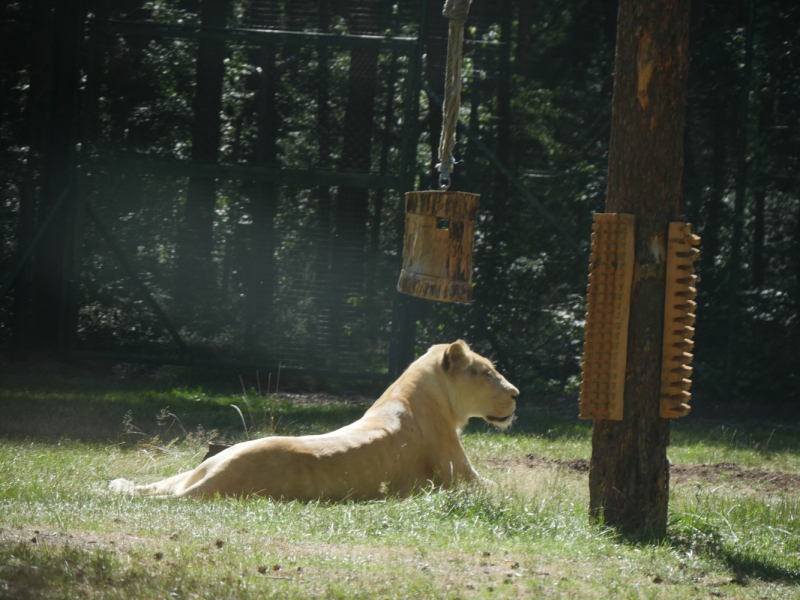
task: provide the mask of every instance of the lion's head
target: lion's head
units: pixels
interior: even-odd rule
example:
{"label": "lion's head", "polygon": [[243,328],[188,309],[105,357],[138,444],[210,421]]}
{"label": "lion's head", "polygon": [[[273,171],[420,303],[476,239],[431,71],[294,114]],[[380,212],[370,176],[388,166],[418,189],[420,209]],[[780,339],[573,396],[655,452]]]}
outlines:
{"label": "lion's head", "polygon": [[464,426],[470,417],[479,417],[502,429],[509,427],[513,420],[519,390],[505,379],[495,368],[491,361],[472,351],[464,341],[459,340],[445,347],[440,359],[440,364],[448,378],[452,392],[451,396],[459,425]]}

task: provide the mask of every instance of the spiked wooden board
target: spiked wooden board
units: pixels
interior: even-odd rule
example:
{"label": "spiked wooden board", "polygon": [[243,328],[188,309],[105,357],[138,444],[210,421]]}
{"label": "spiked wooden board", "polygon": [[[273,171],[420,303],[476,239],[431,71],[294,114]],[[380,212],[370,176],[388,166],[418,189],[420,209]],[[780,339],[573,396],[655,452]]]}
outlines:
{"label": "spiked wooden board", "polygon": [[587,296],[586,328],[580,397],[580,418],[621,420],[623,415],[623,397],[625,376],[630,298],[634,260],[634,228],[635,220],[633,215],[612,213],[596,213],[594,217]]}
{"label": "spiked wooden board", "polygon": [[695,303],[697,277],[694,273],[694,262],[699,255],[699,249],[692,247],[699,244],[701,238],[691,233],[691,224],[676,222],[670,222],[669,227],[666,272],[667,270],[661,384],[661,394],[660,417],[665,418],[674,418],[686,416],[691,410],[689,405],[692,369],[689,364],[693,358],[693,344],[696,301]]}

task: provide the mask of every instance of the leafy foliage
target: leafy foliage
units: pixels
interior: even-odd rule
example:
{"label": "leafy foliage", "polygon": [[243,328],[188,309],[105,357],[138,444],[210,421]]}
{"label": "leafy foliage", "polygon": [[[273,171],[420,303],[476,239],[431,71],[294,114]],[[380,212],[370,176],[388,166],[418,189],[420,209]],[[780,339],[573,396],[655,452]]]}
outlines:
{"label": "leafy foliage", "polygon": [[[128,0],[118,3],[90,2],[81,70],[80,115],[76,115],[83,194],[196,356],[270,362],[338,370],[383,371],[403,323],[394,290],[399,264],[402,196],[395,191],[372,189],[358,194],[301,179],[279,184],[271,191],[245,177],[211,180],[198,174],[146,168],[119,160],[188,161],[203,125],[193,122],[200,47],[198,39],[108,32],[94,27],[106,19],[180,27],[200,25],[204,1]],[[539,3],[517,0],[501,4],[474,2],[467,27],[461,119],[480,143],[460,134],[453,188],[481,193],[474,257],[475,302],[467,306],[412,302],[410,317],[419,353],[430,344],[464,337],[483,353],[492,354],[513,380],[530,389],[575,389],[581,355],[586,260],[592,212],[604,210],[617,5],[589,0]],[[800,9],[790,0],[772,0],[755,7],[752,79],[744,80],[746,6],[710,0],[694,7],[686,138],[685,215],[703,238],[696,360],[698,391],[721,395],[731,374],[737,397],[789,402],[796,399],[800,245],[800,203],[797,184],[800,81],[797,45]],[[412,56],[404,52],[378,52],[374,78],[356,67],[367,64],[349,49],[278,43],[266,55],[254,42],[228,41],[225,46],[218,162],[233,166],[336,171],[353,164],[353,151],[368,149],[369,173],[399,175],[403,161],[403,137],[409,124],[419,128],[411,170],[415,187],[433,186],[440,123],[437,103],[422,93],[420,122],[407,122]],[[36,3],[9,2],[0,11],[0,138],[0,219],[2,272],[10,272],[52,204],[45,185],[54,39],[48,36],[59,14],[52,0]],[[93,221],[86,221],[81,238],[76,343],[79,348],[174,355],[175,343]],[[338,0],[283,3],[271,0],[231,0],[226,27],[315,33],[416,36],[423,6],[418,0]],[[42,311],[57,311],[42,286],[62,272],[41,273],[38,250],[9,297],[0,300],[0,343],[13,354],[36,344],[35,324]],[[441,95],[445,27],[434,1],[429,6],[423,82]],[[209,227],[195,247],[186,241],[187,203],[197,179],[204,179],[215,199]],[[733,218],[737,181],[746,175],[742,264],[732,266]],[[180,257],[190,251],[202,255],[207,283],[187,297]],[[372,99],[372,120],[347,118],[348,108],[358,94]],[[43,243],[59,244],[66,217]],[[737,158],[743,134],[747,140],[744,164]],[[542,217],[541,207],[560,225],[561,233]],[[731,287],[734,266],[740,274],[738,287]],[[498,161],[517,183],[498,170]]]}

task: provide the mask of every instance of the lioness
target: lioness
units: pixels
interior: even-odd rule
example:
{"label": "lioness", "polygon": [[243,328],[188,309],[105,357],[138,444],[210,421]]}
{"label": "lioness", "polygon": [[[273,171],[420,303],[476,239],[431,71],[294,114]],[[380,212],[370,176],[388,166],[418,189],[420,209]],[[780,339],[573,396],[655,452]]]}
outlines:
{"label": "lioness", "polygon": [[489,360],[471,351],[463,340],[450,344],[436,345],[409,367],[357,422],[327,434],[296,437],[268,437],[237,444],[203,462],[195,469],[150,485],[138,486],[122,478],[110,482],[110,490],[162,496],[249,496],[255,494],[283,500],[318,500],[370,499],[392,495],[408,495],[415,487],[429,485],[447,487],[458,481],[472,481],[478,478],[457,435],[471,417],[480,417],[504,430],[512,423],[519,391],[497,371]]}

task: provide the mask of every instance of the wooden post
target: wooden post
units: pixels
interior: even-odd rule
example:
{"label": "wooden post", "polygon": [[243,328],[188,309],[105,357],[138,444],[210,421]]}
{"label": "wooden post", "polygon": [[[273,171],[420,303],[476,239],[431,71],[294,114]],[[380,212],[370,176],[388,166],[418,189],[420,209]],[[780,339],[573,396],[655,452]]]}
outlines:
{"label": "wooden post", "polygon": [[603,517],[605,523],[628,531],[661,533],[666,531],[669,475],[666,449],[669,439],[669,420],[659,417],[660,401],[668,223],[679,220],[681,209],[684,119],[688,65],[688,36],[690,0],[677,0],[667,3],[660,0],[620,0],[619,9],[606,212],[633,214],[636,222],[634,265],[629,321],[623,416],[621,421],[603,420],[594,421],[592,460],[590,475],[590,512],[593,518]]}

